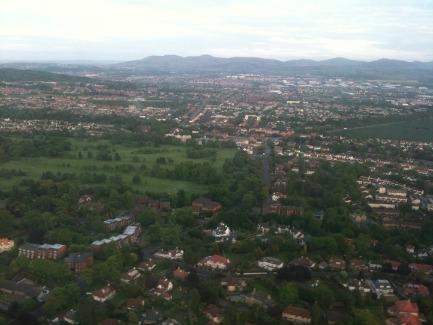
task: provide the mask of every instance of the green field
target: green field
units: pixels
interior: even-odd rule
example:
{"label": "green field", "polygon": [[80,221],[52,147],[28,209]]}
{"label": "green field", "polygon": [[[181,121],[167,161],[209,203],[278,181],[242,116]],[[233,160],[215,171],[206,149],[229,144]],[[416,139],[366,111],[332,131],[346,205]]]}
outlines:
{"label": "green field", "polygon": [[[172,169],[177,164],[188,161],[196,163],[209,162],[217,169],[221,168],[225,160],[233,158],[237,149],[227,148],[217,149],[216,160],[212,162],[211,158],[201,159],[189,159],[186,154],[187,146],[179,146],[163,145],[158,148],[148,147],[133,148],[120,145],[112,145],[108,140],[92,140],[71,138],[72,150],[63,153],[60,157],[50,158],[45,157],[35,158],[22,158],[0,164],[0,169],[10,169],[21,170],[25,172],[26,176],[16,176],[9,179],[0,178],[0,186],[7,189],[19,184],[25,179],[39,180],[44,172],[50,171],[54,174],[61,173],[74,173],[78,175],[84,173],[104,174],[108,177],[114,175],[121,175],[124,184],[130,186],[139,191],[163,192],[172,193],[182,189],[197,193],[206,191],[207,187],[203,185],[194,183],[146,176],[141,169],[144,164],[148,171],[155,166],[157,158],[164,157],[169,162],[159,165],[163,168]],[[101,146],[105,146],[112,154],[116,153],[120,155],[121,161],[102,161],[96,159],[97,153],[101,150]],[[139,175],[142,181],[138,184],[133,184],[132,179],[134,175]],[[87,157],[90,151],[93,158]],[[78,158],[81,151],[82,159]]]}
{"label": "green field", "polygon": [[348,129],[331,132],[330,133],[352,138],[379,138],[397,140],[432,142],[433,140],[433,120],[414,120],[412,121],[408,121],[386,124],[367,126]]}

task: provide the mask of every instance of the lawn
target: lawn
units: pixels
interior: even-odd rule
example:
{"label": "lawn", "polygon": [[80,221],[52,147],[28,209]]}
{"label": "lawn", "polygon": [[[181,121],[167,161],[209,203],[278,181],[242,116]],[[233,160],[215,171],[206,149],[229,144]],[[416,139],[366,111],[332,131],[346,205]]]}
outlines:
{"label": "lawn", "polygon": [[[25,179],[39,180],[44,172],[50,171],[54,174],[61,173],[74,173],[78,175],[84,173],[104,174],[108,177],[114,175],[121,175],[123,183],[143,192],[148,191],[174,193],[181,189],[197,193],[206,191],[207,187],[203,185],[189,182],[162,179],[146,176],[142,170],[143,166],[148,170],[152,169],[156,164],[157,158],[165,157],[166,164],[160,164],[161,168],[171,169],[181,162],[191,161],[195,163],[208,162],[220,170],[226,159],[232,159],[237,149],[215,149],[217,153],[215,162],[209,158],[197,159],[189,159],[186,154],[186,146],[163,145],[158,148],[150,147],[144,147],[134,148],[121,145],[112,145],[108,140],[94,140],[70,138],[72,149],[55,158],[42,157],[20,158],[0,165],[0,169],[12,169],[25,171],[26,176],[16,176],[9,179],[0,178],[0,186],[6,189],[18,184]],[[113,158],[116,153],[120,156],[120,160],[102,161],[96,158],[101,149],[107,151]],[[132,180],[133,176],[138,174],[142,181],[138,184],[134,184]],[[80,152],[82,159],[79,158]]]}
{"label": "lawn", "polygon": [[331,133],[340,135],[345,137],[356,138],[377,138],[397,140],[420,141],[431,142],[433,139],[433,135],[432,120],[414,120],[410,121],[407,121],[385,125],[377,125],[367,126],[344,130],[336,131]]}

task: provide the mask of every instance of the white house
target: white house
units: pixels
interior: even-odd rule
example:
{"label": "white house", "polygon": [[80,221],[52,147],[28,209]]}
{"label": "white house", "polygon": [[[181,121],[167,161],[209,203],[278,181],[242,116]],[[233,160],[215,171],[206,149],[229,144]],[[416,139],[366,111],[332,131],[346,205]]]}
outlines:
{"label": "white house", "polygon": [[199,261],[197,265],[200,267],[208,267],[212,269],[218,269],[223,270],[227,269],[228,265],[230,264],[230,260],[222,256],[218,255],[214,255],[205,258]]}
{"label": "white house", "polygon": [[258,261],[257,264],[258,266],[265,269],[269,271],[273,271],[279,269],[283,267],[284,263],[280,260],[276,258],[270,257],[265,257]]}

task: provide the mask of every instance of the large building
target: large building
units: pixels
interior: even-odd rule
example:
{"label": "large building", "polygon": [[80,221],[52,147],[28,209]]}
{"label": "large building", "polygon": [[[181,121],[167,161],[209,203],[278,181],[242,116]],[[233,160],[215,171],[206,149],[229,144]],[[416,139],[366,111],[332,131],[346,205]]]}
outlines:
{"label": "large building", "polygon": [[73,252],[75,253],[70,253],[68,257],[64,258],[64,263],[72,270],[78,273],[84,271],[89,267],[93,265],[94,261],[93,253],[89,252]]}
{"label": "large building", "polygon": [[66,253],[67,248],[66,245],[58,244],[45,244],[41,245],[29,243],[26,243],[19,246],[19,250],[18,255],[23,255],[31,259],[43,259],[56,260],[62,258]]}
{"label": "large building", "polygon": [[116,243],[119,247],[132,244],[136,242],[141,232],[141,225],[137,223],[129,226],[125,229],[123,233],[116,236],[113,236],[109,238],[95,241],[91,244],[92,249],[96,251],[98,251],[103,245],[111,243]]}

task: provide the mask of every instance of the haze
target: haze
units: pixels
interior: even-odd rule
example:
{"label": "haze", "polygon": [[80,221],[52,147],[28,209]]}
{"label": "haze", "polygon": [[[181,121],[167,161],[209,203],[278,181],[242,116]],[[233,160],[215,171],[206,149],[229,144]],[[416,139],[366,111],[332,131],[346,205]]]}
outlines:
{"label": "haze", "polygon": [[366,60],[385,58],[413,61],[433,61],[433,1],[281,1],[277,0],[259,1],[187,1],[157,0],[153,1],[127,0],[78,0],[74,1],[50,0],[34,1],[30,0],[0,1],[0,61],[33,60],[113,60],[123,61],[139,59],[151,55],[175,54],[185,56],[207,54],[221,57],[248,56],[285,60],[305,58],[314,59],[326,59],[336,57]]}

